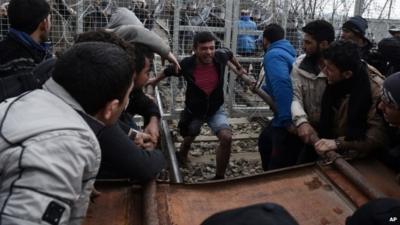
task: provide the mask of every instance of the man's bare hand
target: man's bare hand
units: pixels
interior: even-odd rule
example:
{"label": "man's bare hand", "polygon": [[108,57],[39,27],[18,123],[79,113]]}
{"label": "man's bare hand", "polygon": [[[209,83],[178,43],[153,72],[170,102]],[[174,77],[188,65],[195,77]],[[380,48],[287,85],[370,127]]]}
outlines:
{"label": "man's bare hand", "polygon": [[333,151],[337,149],[337,147],[336,143],[334,139],[321,139],[315,143],[314,146],[314,147],[316,151],[319,155],[323,156],[329,151]]}
{"label": "man's bare hand", "polygon": [[160,133],[159,130],[159,121],[157,117],[153,116],[150,120],[147,126],[145,127],[144,132],[149,135],[150,135],[150,139],[152,143],[156,146],[157,145]]}
{"label": "man's bare hand", "polygon": [[172,52],[169,52],[168,56],[167,57],[162,59],[162,66],[166,65],[165,64],[165,59],[167,60],[174,65],[175,71],[175,73],[178,73],[181,68],[178,61],[175,56],[174,56]]}
{"label": "man's bare hand", "polygon": [[148,134],[142,132],[138,132],[135,137],[134,143],[138,146],[147,150],[151,150],[148,148],[153,144],[149,144],[147,143],[151,142],[151,136]]}
{"label": "man's bare hand", "polygon": [[313,138],[318,136],[317,132],[314,129],[310,124],[306,122],[306,123],[301,124],[297,129],[297,133],[300,138],[301,138],[304,143],[309,144],[313,144]]}

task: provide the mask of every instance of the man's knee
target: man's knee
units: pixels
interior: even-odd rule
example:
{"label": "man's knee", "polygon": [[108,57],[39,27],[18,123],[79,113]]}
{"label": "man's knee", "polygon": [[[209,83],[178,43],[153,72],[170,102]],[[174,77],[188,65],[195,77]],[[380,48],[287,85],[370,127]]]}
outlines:
{"label": "man's knee", "polygon": [[229,129],[221,129],[218,133],[217,135],[221,143],[226,144],[231,144],[232,140],[232,131]]}

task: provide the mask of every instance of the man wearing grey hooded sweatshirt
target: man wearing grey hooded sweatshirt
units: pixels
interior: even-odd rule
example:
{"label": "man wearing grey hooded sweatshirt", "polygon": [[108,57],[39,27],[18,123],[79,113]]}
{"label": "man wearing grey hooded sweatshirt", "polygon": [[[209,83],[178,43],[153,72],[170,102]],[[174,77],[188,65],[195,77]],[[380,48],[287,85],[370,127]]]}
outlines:
{"label": "man wearing grey hooded sweatshirt", "polygon": [[[133,87],[132,76],[133,72],[132,61],[125,51],[113,44],[96,42],[77,44],[67,51],[57,60],[52,77],[44,85],[44,90],[36,90],[24,93],[20,96],[8,99],[0,103],[0,225],[35,225],[44,224],[77,225],[81,223],[86,213],[94,181],[99,168],[101,155],[100,149],[95,133],[101,133],[104,127],[114,124],[127,104],[129,94]],[[93,131],[83,118],[87,118],[97,126]]]}

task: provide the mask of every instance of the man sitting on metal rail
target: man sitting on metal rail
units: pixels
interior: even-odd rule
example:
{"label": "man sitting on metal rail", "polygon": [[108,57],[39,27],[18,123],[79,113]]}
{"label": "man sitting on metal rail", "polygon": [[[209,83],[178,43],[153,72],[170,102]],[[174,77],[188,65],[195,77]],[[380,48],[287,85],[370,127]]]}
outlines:
{"label": "man sitting on metal rail", "polygon": [[31,72],[37,64],[48,58],[53,57],[49,51],[49,46],[44,42],[48,41],[51,23],[50,7],[46,0],[33,0],[29,1],[23,0],[11,0],[8,9],[8,16],[10,24],[10,28],[7,36],[4,40],[0,42],[0,81],[1,85],[0,94],[0,102],[6,98],[16,96],[25,91],[40,87],[36,79]]}
{"label": "man sitting on metal rail", "polygon": [[335,38],[333,25],[323,20],[315,20],[307,24],[302,29],[304,33],[303,46],[305,54],[298,56],[293,66],[292,73],[291,75],[293,87],[293,98],[291,108],[293,122],[297,129],[297,133],[301,140],[306,144],[302,151],[298,160],[299,163],[309,162],[315,160],[317,156],[312,146],[312,136],[318,137],[316,130],[319,122],[322,94],[326,86],[326,75],[320,70],[324,67],[321,55],[323,50],[326,49]]}
{"label": "man sitting on metal rail", "polygon": [[266,51],[263,62],[265,74],[265,80],[262,89],[272,97],[275,103],[277,110],[274,115],[273,119],[260,135],[258,145],[262,161],[263,170],[274,169],[294,165],[297,161],[297,155],[294,151],[301,146],[301,142],[294,134],[289,133],[289,129],[294,129],[292,122],[291,113],[290,109],[292,100],[293,92],[290,76],[292,65],[295,59],[296,52],[292,45],[284,38],[285,33],[282,27],[277,24],[270,24],[265,29],[263,35],[263,46]]}
{"label": "man sitting on metal rail", "polygon": [[323,59],[325,66],[323,70],[327,78],[327,86],[322,96],[320,121],[318,134],[321,139],[314,144],[315,149],[320,155],[324,155],[328,151],[337,151],[351,157],[355,157],[364,156],[376,150],[381,149],[385,146],[386,139],[383,121],[381,117],[376,113],[376,106],[380,97],[383,77],[377,70],[361,60],[360,54],[357,45],[350,42],[338,41],[332,43],[323,53]]}
{"label": "man sitting on metal rail", "polygon": [[[128,42],[135,45],[136,44],[143,45],[143,53],[147,52],[152,54],[154,52],[160,55],[163,59],[166,59],[174,65],[176,71],[180,69],[178,61],[172,53],[170,47],[155,33],[146,29],[133,12],[125,8],[118,8],[111,18],[106,30],[115,33],[123,39]],[[130,115],[128,116],[124,114],[125,121],[130,121],[129,117],[138,114],[144,117],[145,123],[144,132],[151,136],[151,142],[146,142],[149,144],[153,143],[153,147],[158,144],[159,132],[159,125],[160,113],[156,104],[149,97],[145,95],[142,89],[144,85],[136,85],[131,95],[131,102],[128,107],[127,111]],[[148,55],[150,66],[153,57]],[[136,126],[132,120],[129,124]],[[146,80],[144,83],[147,82],[148,76]],[[146,50],[147,47],[150,51]],[[149,70],[146,72],[150,72],[150,68]]]}
{"label": "man sitting on metal rail", "polygon": [[229,60],[236,67],[240,74],[246,74],[246,72],[238,62],[229,49],[223,48],[215,50],[215,40],[213,34],[209,32],[200,32],[195,34],[193,42],[193,47],[194,55],[184,58],[180,63],[182,69],[177,74],[172,66],[167,68],[156,78],[148,82],[152,85],[156,85],[161,80],[167,76],[183,76],[187,82],[187,86],[185,102],[185,107],[181,115],[178,127],[184,139],[179,152],[176,154],[181,164],[186,162],[191,144],[200,133],[202,125],[207,122],[211,129],[218,137],[220,144],[216,152],[216,172],[215,179],[223,179],[229,161],[231,150],[232,134],[231,129],[228,123],[226,114],[223,107],[224,99],[224,91],[223,93],[225,67]]}
{"label": "man sitting on metal rail", "polygon": [[[92,187],[100,165],[101,154],[99,144],[94,133],[101,133],[104,128],[115,123],[128,102],[128,97],[133,85],[132,79],[133,75],[132,60],[125,51],[115,45],[107,43],[91,42],[77,44],[67,51],[57,60],[52,77],[44,85],[44,90],[35,90],[4,101],[0,104],[1,125],[0,130],[0,224],[5,225],[70,224],[81,224],[85,216]],[[93,127],[89,127],[89,122]]]}
{"label": "man sitting on metal rail", "polygon": [[[131,129],[128,125],[121,121],[119,123],[110,127],[105,128],[98,137],[102,153],[102,157],[101,166],[97,178],[130,178],[139,181],[144,181],[155,178],[158,173],[167,166],[162,151],[155,149],[157,140],[153,141],[151,136],[146,133]],[[153,54],[149,49],[142,45],[138,44],[134,46],[124,41],[114,33],[101,30],[81,33],[77,38],[76,43],[93,41],[113,43],[123,47],[134,59],[134,74],[135,72],[134,85],[139,90],[147,82],[150,69],[150,61],[152,60]],[[129,98],[134,101],[134,105],[130,102],[125,110],[136,111],[142,111],[151,116],[158,113],[158,109],[152,100],[150,100],[133,97],[131,92]],[[142,102],[144,101],[151,101],[150,103]],[[138,109],[138,105],[142,107]]]}
{"label": "man sitting on metal rail", "polygon": [[385,152],[383,152],[382,157],[383,162],[393,169],[397,172],[400,172],[400,122],[400,72],[391,75],[384,81],[381,100],[378,107],[382,112],[385,120],[389,124],[390,128],[388,128],[391,142]]}

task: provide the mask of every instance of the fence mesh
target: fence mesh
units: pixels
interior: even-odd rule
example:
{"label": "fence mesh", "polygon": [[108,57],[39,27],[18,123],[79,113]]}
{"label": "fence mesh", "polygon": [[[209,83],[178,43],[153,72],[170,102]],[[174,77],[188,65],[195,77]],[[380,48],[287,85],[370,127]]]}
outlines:
{"label": "fence mesh", "polygon": [[[75,36],[82,32],[105,27],[114,11],[119,7],[125,7],[133,11],[146,27],[154,31],[164,39],[179,58],[192,54],[192,44],[194,32],[203,30],[212,32],[216,38],[218,47],[229,47],[254,79],[262,80],[259,75],[263,53],[261,45],[245,44],[256,41],[266,25],[273,22],[281,24],[286,30],[286,37],[301,54],[302,36],[301,28],[308,22],[315,19],[323,18],[333,23],[339,37],[341,24],[349,17],[353,15],[356,7],[369,21],[368,37],[376,42],[385,37],[389,36],[388,27],[394,25],[400,26],[400,0],[273,0],[113,0],[50,0],[52,17],[52,26],[50,41],[55,52],[62,50],[72,45]],[[245,112],[255,116],[264,114],[267,107],[259,98],[250,93],[247,87],[237,79],[233,72],[226,72],[226,94],[227,106],[231,112]],[[185,89],[185,84],[178,78],[164,84],[171,97],[172,102],[165,104],[170,106],[168,111],[175,115],[182,103],[176,99]],[[0,0],[0,40],[5,38],[9,27],[7,13],[8,0]]]}

